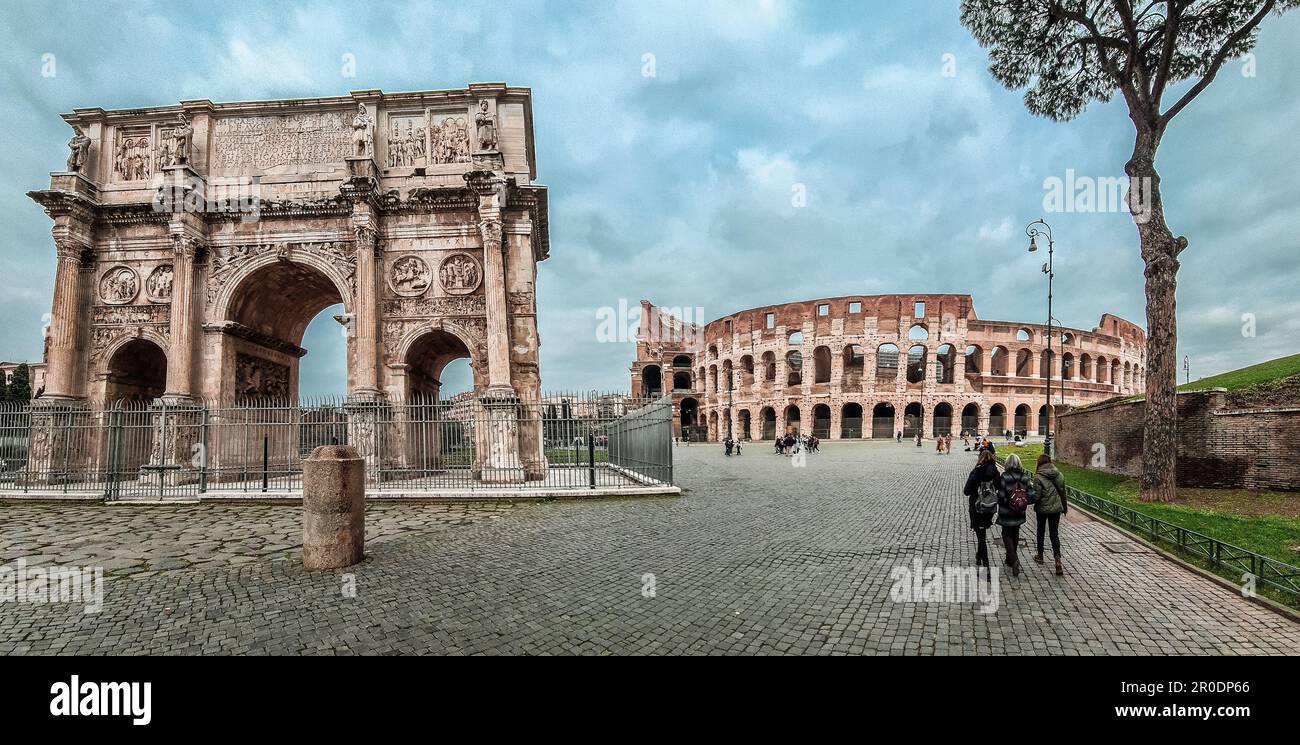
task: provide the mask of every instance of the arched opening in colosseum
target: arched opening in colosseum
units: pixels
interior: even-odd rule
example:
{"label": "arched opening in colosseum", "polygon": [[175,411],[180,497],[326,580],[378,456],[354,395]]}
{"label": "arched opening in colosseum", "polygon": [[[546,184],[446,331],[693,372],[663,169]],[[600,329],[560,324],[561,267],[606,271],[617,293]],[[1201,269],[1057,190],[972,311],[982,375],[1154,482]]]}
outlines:
{"label": "arched opening in colosseum", "polygon": [[996,403],[990,407],[989,426],[989,435],[1001,435],[1006,431],[1005,420],[1006,409],[1004,405],[1000,403]]}
{"label": "arched opening in colosseum", "polygon": [[1017,434],[1028,434],[1029,420],[1031,412],[1030,406],[1026,404],[1019,404],[1015,410],[1014,419],[1013,432]]}
{"label": "arched opening in colosseum", "polygon": [[672,364],[674,368],[690,368],[693,363],[692,358],[688,355],[678,355],[673,358]]}
{"label": "arched opening in colosseum", "polygon": [[1099,356],[1095,359],[1094,368],[1094,378],[1096,383],[1106,383],[1108,379],[1109,364],[1105,357]]}
{"label": "arched opening in colosseum", "polygon": [[1124,392],[1130,391],[1132,388],[1131,363],[1126,360],[1123,365],[1122,382],[1122,386],[1121,391]]}
{"label": "arched opening in colosseum", "polygon": [[923,432],[924,428],[924,415],[922,405],[918,402],[912,402],[905,407],[904,414],[904,421],[903,436],[906,438],[911,438]]}
{"label": "arched opening in colosseum", "polygon": [[787,386],[798,386],[802,384],[802,355],[800,351],[796,350],[791,350],[785,357],[787,372]]}
{"label": "arched opening in colosseum", "polygon": [[831,352],[828,346],[820,346],[814,349],[814,384],[821,384],[829,383],[831,378]]}
{"label": "arched opening in colosseum", "polygon": [[1086,382],[1092,380],[1093,375],[1092,364],[1092,359],[1089,354],[1084,353],[1080,356],[1079,363],[1079,379]]}
{"label": "arched opening in colosseum", "polygon": [[709,345],[708,350],[707,348],[708,359],[712,360],[717,359],[718,355],[718,349],[716,345]]}
{"label": "arched opening in colosseum", "polygon": [[1050,373],[1055,378],[1055,371],[1053,367],[1055,352],[1050,350],[1044,349],[1039,356],[1039,377],[1048,377]]}
{"label": "arched opening in colosseum", "polygon": [[776,380],[777,370],[776,356],[774,352],[769,351],[764,353],[761,358],[764,371],[763,376],[764,381],[769,381],[773,382]]}
{"label": "arched opening in colosseum", "polygon": [[105,393],[105,404],[113,404],[119,402],[135,404],[149,404],[164,394],[166,385],[167,358],[165,353],[155,342],[142,338],[135,338],[120,346],[110,358],[106,368],[107,373]]}
{"label": "arched opening in colosseum", "polygon": [[895,344],[887,343],[879,346],[877,352],[876,378],[883,380],[892,380],[897,378],[900,354],[899,349]]}
{"label": "arched opening in colosseum", "polygon": [[681,436],[689,440],[691,440],[699,427],[699,405],[697,400],[691,397],[683,398],[680,404],[680,426]]}
{"label": "arched opening in colosseum", "polygon": [[994,376],[1007,376],[1008,353],[1005,347],[997,346],[993,348],[990,357],[990,374]]}
{"label": "arched opening in colosseum", "polygon": [[950,344],[943,344],[936,350],[936,373],[938,378],[938,382],[942,384],[950,384],[954,382],[955,359],[955,348]]}
{"label": "arched opening in colosseum", "polygon": [[1068,332],[1064,332],[1061,337],[1061,345],[1065,346],[1074,344],[1075,339],[1073,334]]}
{"label": "arched opening in colosseum", "polygon": [[800,346],[803,342],[803,335],[801,331],[795,331],[790,333],[787,339],[788,346]]}
{"label": "arched opening in colosseum", "polygon": [[813,409],[813,427],[812,432],[813,436],[822,439],[829,439],[831,435],[831,410],[829,406],[825,404],[816,404]]}
{"label": "arched opening in colosseum", "polygon": [[964,354],[965,362],[965,377],[971,377],[980,375],[984,372],[982,368],[983,360],[983,349],[977,345],[968,345],[965,350]]}
{"label": "arched opening in colosseum", "polygon": [[862,421],[863,409],[861,404],[851,402],[842,405],[840,439],[857,439],[862,437]]}
{"label": "arched opening in colosseum", "polygon": [[971,433],[977,433],[979,429],[979,422],[980,410],[978,405],[974,402],[966,404],[962,411],[961,420],[961,427],[964,432]]}
{"label": "arched opening in colosseum", "polygon": [[744,355],[741,359],[741,384],[742,388],[748,388],[752,386],[754,382],[754,360],[752,355]]}
{"label": "arched opening in colosseum", "polygon": [[674,390],[690,390],[693,388],[691,378],[691,373],[688,371],[678,371],[673,373],[673,386]]}
{"label": "arched opening in colosseum", "polygon": [[659,365],[647,365],[642,372],[642,388],[641,395],[648,397],[658,397],[662,395],[662,374]]}
{"label": "arched opening in colosseum", "polygon": [[1037,434],[1044,437],[1047,433],[1048,424],[1047,406],[1043,405],[1038,408]]}
{"label": "arched opening in colosseum", "polygon": [[849,391],[860,391],[864,372],[865,358],[863,349],[860,345],[855,344],[844,347],[842,365],[843,363],[842,389]]}
{"label": "arched opening in colosseum", "polygon": [[710,393],[715,393],[719,390],[718,383],[718,372],[717,365],[715,364],[709,366],[707,372],[707,384],[706,391]]}
{"label": "arched opening in colosseum", "polygon": [[737,414],[738,428],[738,437],[743,440],[748,440],[752,439],[751,428],[751,419],[749,410],[745,409],[741,409]]}
{"label": "arched opening in colosseum", "polygon": [[908,351],[907,376],[906,377],[908,383],[919,383],[924,381],[926,376],[925,368],[927,363],[928,351],[926,347],[918,344],[911,347]]}
{"label": "arched opening in colosseum", "polygon": [[929,336],[928,328],[924,325],[920,324],[915,324],[909,328],[908,335],[908,339],[912,341],[928,340]]}
{"label": "arched opening in colosseum", "polygon": [[760,413],[761,421],[761,440],[772,440],[776,437],[777,423],[777,417],[773,407],[763,407]]}
{"label": "arched opening in colosseum", "polygon": [[1033,354],[1031,350],[1027,348],[1023,348],[1017,351],[1015,374],[1018,377],[1033,377]]}
{"label": "arched opening in colosseum", "polygon": [[896,413],[893,404],[881,402],[875,405],[872,412],[872,424],[871,437],[874,439],[887,438],[891,439],[895,437],[895,423]]}
{"label": "arched opening in colosseum", "polygon": [[732,360],[728,359],[723,362],[722,372],[723,378],[723,390],[728,391],[734,390],[734,382],[733,365]]}
{"label": "arched opening in colosseum", "polygon": [[1073,380],[1075,376],[1075,362],[1074,355],[1069,352],[1062,353],[1061,370],[1061,380]]}
{"label": "arched opening in colosseum", "polygon": [[1031,332],[1026,328],[1019,328],[1016,333],[1016,340],[1022,342],[1031,342],[1033,337]]}
{"label": "arched opening in colosseum", "polygon": [[951,434],[952,428],[952,420],[953,408],[948,402],[942,402],[934,406],[932,422],[932,431],[934,436],[942,436]]}
{"label": "arched opening in colosseum", "polygon": [[1111,363],[1109,381],[1112,386],[1114,386],[1117,393],[1120,389],[1122,369],[1120,360],[1114,359]]}
{"label": "arched opening in colosseum", "polygon": [[786,407],[784,414],[784,421],[785,425],[784,430],[787,434],[799,434],[801,431],[801,415],[799,407],[793,404]]}

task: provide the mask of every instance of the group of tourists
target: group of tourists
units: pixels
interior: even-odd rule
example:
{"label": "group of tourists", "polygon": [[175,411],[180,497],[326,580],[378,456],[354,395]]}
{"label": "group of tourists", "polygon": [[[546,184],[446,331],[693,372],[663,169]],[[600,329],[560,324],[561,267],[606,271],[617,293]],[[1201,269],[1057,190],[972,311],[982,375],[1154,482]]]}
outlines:
{"label": "group of tourists", "polygon": [[730,457],[734,454],[738,456],[741,455],[742,449],[742,441],[728,436],[723,441],[726,456]]}
{"label": "group of tourists", "polygon": [[775,454],[790,456],[801,452],[810,453],[819,452],[820,439],[812,435],[797,434],[788,432],[785,436],[775,439]]}
{"label": "group of tourists", "polygon": [[1020,576],[1020,562],[1017,553],[1020,528],[1025,523],[1028,507],[1033,506],[1037,522],[1037,551],[1033,561],[1044,564],[1044,535],[1049,533],[1057,577],[1064,575],[1059,536],[1059,521],[1068,510],[1065,480],[1046,453],[1038,457],[1035,472],[1031,474],[1024,469],[1020,457],[1014,454],[1008,456],[1003,469],[999,470],[992,443],[985,438],[980,447],[976,466],[969,474],[963,493],[968,497],[970,524],[977,537],[976,567],[983,566],[990,575],[986,533],[995,521],[1000,528],[1005,552],[1004,564],[1011,569],[1013,576]]}

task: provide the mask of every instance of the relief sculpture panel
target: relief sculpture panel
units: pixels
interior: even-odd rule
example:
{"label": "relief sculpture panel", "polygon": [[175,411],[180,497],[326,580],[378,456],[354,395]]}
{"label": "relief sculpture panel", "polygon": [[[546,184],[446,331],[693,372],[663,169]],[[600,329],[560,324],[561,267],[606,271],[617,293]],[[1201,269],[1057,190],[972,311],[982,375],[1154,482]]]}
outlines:
{"label": "relief sculpture panel", "polygon": [[218,119],[214,128],[212,167],[218,170],[268,170],[291,165],[341,163],[352,151],[352,136],[351,115],[342,111],[278,116],[259,116]]}

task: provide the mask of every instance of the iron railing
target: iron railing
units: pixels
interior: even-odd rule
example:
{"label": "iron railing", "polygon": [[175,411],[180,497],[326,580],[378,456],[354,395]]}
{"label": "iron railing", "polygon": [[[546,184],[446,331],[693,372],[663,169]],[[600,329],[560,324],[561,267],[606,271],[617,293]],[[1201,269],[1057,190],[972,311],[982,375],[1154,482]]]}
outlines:
{"label": "iron railing", "polygon": [[557,490],[672,483],[672,417],[669,399],[652,400],[624,395],[587,392],[503,398],[466,394],[449,399],[374,400],[322,399],[292,401],[248,400],[229,405],[171,404],[159,401],[118,401],[106,407],[36,401],[31,404],[0,406],[0,492],[119,499],[193,498],[202,495],[248,495],[297,492],[302,488],[302,463],[318,445],[351,444],[366,460],[367,490],[405,493],[518,489]]}

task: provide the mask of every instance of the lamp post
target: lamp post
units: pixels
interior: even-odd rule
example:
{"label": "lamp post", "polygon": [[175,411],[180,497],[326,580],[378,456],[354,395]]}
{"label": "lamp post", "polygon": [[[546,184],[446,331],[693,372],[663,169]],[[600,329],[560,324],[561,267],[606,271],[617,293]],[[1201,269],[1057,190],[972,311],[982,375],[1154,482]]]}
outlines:
{"label": "lamp post", "polygon": [[1054,275],[1053,263],[1054,243],[1050,226],[1041,218],[1027,225],[1026,232],[1031,239],[1028,251],[1032,253],[1038,250],[1036,238],[1042,236],[1048,240],[1048,261],[1042,266],[1042,272],[1047,275],[1048,281],[1047,309],[1048,363],[1046,374],[1046,407],[1047,423],[1044,450],[1050,457],[1054,458],[1054,427],[1055,417],[1051,400],[1052,384],[1052,368],[1055,362],[1053,348],[1052,302],[1053,296],[1052,282]]}
{"label": "lamp post", "polygon": [[1183,368],[1185,375],[1185,382],[1189,384],[1190,382],[1190,365],[1189,356],[1185,355],[1183,362]]}

